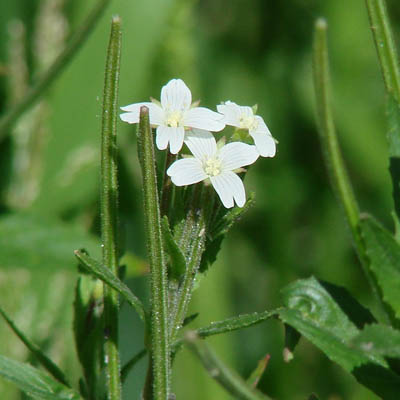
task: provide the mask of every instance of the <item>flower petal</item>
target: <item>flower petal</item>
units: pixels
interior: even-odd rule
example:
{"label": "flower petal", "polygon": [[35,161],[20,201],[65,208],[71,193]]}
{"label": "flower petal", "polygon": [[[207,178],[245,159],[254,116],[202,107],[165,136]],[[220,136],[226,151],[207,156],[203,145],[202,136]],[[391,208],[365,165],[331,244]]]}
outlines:
{"label": "flower petal", "polygon": [[170,130],[170,152],[173,154],[177,154],[181,149],[183,145],[184,140],[185,132],[183,127],[169,127],[166,129]]}
{"label": "flower petal", "polygon": [[276,144],[269,130],[262,117],[258,116],[255,116],[257,123],[257,128],[253,131],[248,132],[253,138],[256,146],[261,156],[266,157],[274,157],[276,152]]}
{"label": "flower petal", "polygon": [[135,103],[127,106],[121,107],[122,110],[128,112],[120,114],[120,118],[124,121],[130,123],[138,123],[139,121],[140,109],[143,105],[149,108],[149,116],[150,124],[155,125],[162,125],[164,120],[164,111],[156,104],[149,102],[144,102],[142,103]]}
{"label": "flower petal", "polygon": [[195,158],[185,158],[175,161],[167,170],[167,175],[171,177],[172,182],[177,186],[182,186],[197,183],[207,178],[207,176],[203,170],[201,162]]}
{"label": "flower petal", "polygon": [[189,109],[192,102],[192,98],[190,90],[186,85],[181,79],[172,79],[162,88],[161,93],[161,104],[163,109],[168,110],[184,110]]}
{"label": "flower petal", "polygon": [[213,186],[220,198],[223,204],[226,208],[230,208],[234,206],[234,200],[239,207],[243,207],[246,201],[245,189],[242,181],[236,174],[230,171],[228,171],[216,176],[210,177],[211,182]]}
{"label": "flower petal", "polygon": [[276,145],[275,141],[271,135],[264,132],[260,132],[256,131],[257,132],[250,132],[250,135],[253,137],[255,145],[259,153],[262,157],[274,157],[276,153]]}
{"label": "flower petal", "polygon": [[185,139],[185,143],[194,156],[201,161],[202,161],[206,158],[212,157],[217,151],[217,147],[215,139],[213,135],[209,132],[205,130],[195,129],[186,132]]}
{"label": "flower petal", "polygon": [[201,129],[217,132],[222,130],[225,126],[224,120],[224,116],[218,113],[203,107],[196,107],[187,111],[184,116],[184,126]]}
{"label": "flower petal", "polygon": [[218,112],[224,115],[224,119],[223,122],[227,125],[235,126],[239,126],[239,119],[241,115],[241,107],[236,104],[236,103],[229,101],[228,101],[223,104],[219,105],[217,105],[217,108]]}
{"label": "flower petal", "polygon": [[165,150],[169,142],[170,148],[170,152],[173,154],[177,154],[182,147],[184,138],[184,127],[174,127],[158,126],[156,133],[156,145],[159,150]]}
{"label": "flower petal", "polygon": [[238,168],[249,165],[255,162],[259,156],[259,152],[257,151],[256,146],[250,145],[240,142],[232,142],[222,147],[219,152],[219,158],[221,159],[222,165],[224,171],[231,171]]}

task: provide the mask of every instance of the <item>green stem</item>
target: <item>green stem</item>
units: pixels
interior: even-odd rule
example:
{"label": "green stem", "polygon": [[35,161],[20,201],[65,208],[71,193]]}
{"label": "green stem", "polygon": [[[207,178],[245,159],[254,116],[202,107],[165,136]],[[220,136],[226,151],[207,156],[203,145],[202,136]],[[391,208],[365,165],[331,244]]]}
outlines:
{"label": "green stem", "polygon": [[390,25],[385,2],[384,0],[366,0],[366,4],[369,16],[373,35],[379,59],[384,80],[387,91],[394,96],[398,103],[400,103],[400,73],[399,62],[395,44]]}
{"label": "green stem", "polygon": [[65,68],[77,52],[89,36],[98,21],[103,13],[110,0],[99,0],[96,5],[77,32],[75,33],[66,47],[40,79],[29,89],[23,100],[8,111],[0,120],[0,142],[5,138],[14,124],[18,119],[47,89]]}
{"label": "green stem", "polygon": [[325,20],[321,19],[316,21],[315,30],[313,57],[313,72],[317,112],[317,119],[322,146],[328,171],[330,175],[332,185],[336,193],[338,198],[344,209],[347,220],[350,227],[356,250],[362,266],[365,275],[371,288],[379,308],[380,321],[389,322],[388,317],[379,294],[379,289],[368,268],[368,259],[366,255],[365,246],[361,236],[359,221],[359,210],[341,153],[336,134],[332,116],[329,78],[327,41],[326,37],[327,25]]}
{"label": "green stem", "polygon": [[[101,175],[101,221],[102,243],[102,263],[109,268],[114,275],[118,275],[117,228],[118,192],[117,177],[116,117],[118,112],[117,104],[120,62],[121,36],[121,19],[117,16],[112,21],[110,39],[107,54],[105,77],[102,123]],[[119,304],[118,293],[104,283],[104,318],[105,340],[105,362],[108,400],[121,400],[120,364],[118,346],[118,318]]]}
{"label": "green stem", "polygon": [[197,185],[194,189],[191,203],[191,207],[187,215],[184,228],[182,230],[181,238],[179,241],[179,245],[185,255],[187,262],[187,267],[182,281],[175,295],[177,300],[171,303],[176,304],[171,317],[171,342],[175,340],[178,333],[182,326],[188,308],[192,293],[193,286],[205,247],[208,220],[213,209],[214,201],[215,196],[210,192],[209,187],[202,185]]}
{"label": "green stem", "polygon": [[199,359],[212,378],[216,380],[216,381],[237,399],[248,400],[266,400],[270,399],[268,396],[249,386],[237,373],[226,366],[216,355],[207,344],[207,343],[198,337],[194,331],[188,331],[185,335],[185,341],[188,347]]}
{"label": "green stem", "polygon": [[168,295],[166,265],[163,245],[157,183],[153,137],[149,121],[149,112],[147,107],[141,107],[138,143],[139,158],[142,170],[145,224],[150,265],[151,285],[151,336],[152,350],[151,348],[153,374],[152,374],[154,397],[158,400],[168,399],[169,391],[170,367],[170,357],[168,323]]}
{"label": "green stem", "polygon": [[169,210],[172,205],[171,198],[172,198],[174,186],[173,187],[171,179],[166,173],[166,172],[170,165],[177,159],[177,155],[172,154],[168,151],[166,156],[164,172],[162,189],[161,194],[161,202],[160,211],[162,216],[165,215],[170,216]]}

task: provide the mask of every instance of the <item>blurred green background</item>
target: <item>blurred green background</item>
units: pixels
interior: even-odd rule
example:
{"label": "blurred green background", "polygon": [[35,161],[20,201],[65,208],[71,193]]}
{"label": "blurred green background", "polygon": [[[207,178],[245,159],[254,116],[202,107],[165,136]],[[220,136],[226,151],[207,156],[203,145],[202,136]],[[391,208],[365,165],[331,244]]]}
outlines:
{"label": "blurred green background", "polygon": [[[214,266],[193,296],[191,310],[201,312],[193,326],[199,326],[240,313],[268,310],[280,305],[280,289],[290,282],[312,275],[346,287],[363,303],[369,305],[367,286],[355,256],[343,214],[329,186],[315,126],[311,62],[313,25],[316,18],[323,15],[329,23],[329,43],[335,117],[339,138],[361,208],[374,214],[390,228],[392,204],[385,135],[384,90],[363,0],[347,2],[332,0],[149,0],[113,0],[89,40],[43,98],[18,123],[10,136],[0,144],[0,304],[26,332],[63,366],[70,371],[75,382],[80,373],[73,347],[71,328],[73,294],[77,272],[72,250],[86,246],[93,255],[99,254],[98,221],[100,121],[105,58],[111,16],[118,13],[124,22],[119,102],[121,106],[159,96],[160,89],[170,78],[182,78],[192,90],[193,99],[201,99],[201,104],[212,109],[221,101],[231,100],[242,105],[258,104],[258,111],[279,143],[275,159],[260,159],[246,178],[246,190],[256,192],[256,204],[230,233]],[[269,321],[245,331],[208,339],[218,354],[246,378],[262,357],[272,355],[259,387],[276,399],[306,399],[311,391],[328,400],[377,398],[303,339],[292,362],[286,365],[282,359],[283,329],[279,321]],[[16,0],[0,2],[0,108],[2,113],[23,98],[29,85],[47,69],[96,1],[60,0]],[[148,287],[143,239],[140,176],[136,155],[135,128],[119,121],[121,240],[130,286],[144,299]],[[188,352],[182,351],[176,359],[172,385],[178,399],[227,399],[231,398],[210,379]],[[121,343],[123,363],[142,347],[143,331],[136,315],[125,306],[121,313]],[[0,354],[34,363],[6,325],[0,320]],[[131,374],[124,388],[125,399],[139,398],[147,361],[142,360]],[[12,385],[0,380],[0,399],[26,399]],[[397,39],[400,32],[400,9],[396,0],[387,1]]]}

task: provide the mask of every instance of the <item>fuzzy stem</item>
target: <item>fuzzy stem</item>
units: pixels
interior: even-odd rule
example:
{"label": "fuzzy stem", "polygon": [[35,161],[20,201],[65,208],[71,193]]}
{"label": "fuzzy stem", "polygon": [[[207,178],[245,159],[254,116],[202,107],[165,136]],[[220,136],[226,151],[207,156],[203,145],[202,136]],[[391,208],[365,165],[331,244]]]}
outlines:
{"label": "fuzzy stem", "polygon": [[153,383],[153,396],[158,400],[167,400],[169,392],[170,366],[169,334],[168,329],[168,296],[166,266],[162,237],[158,192],[153,139],[149,121],[149,111],[147,107],[141,107],[140,114],[138,145],[139,157],[142,170],[145,224],[147,240],[147,246],[150,264],[151,286],[151,354],[152,374],[148,373]]}
{"label": "fuzzy stem", "polygon": [[103,13],[110,0],[99,0],[78,31],[74,34],[69,43],[46,72],[28,91],[23,100],[8,111],[0,120],[0,142],[7,136],[10,130],[22,114],[40,98],[47,89],[59,75],[69,63],[89,36],[98,21]]}
{"label": "fuzzy stem", "polygon": [[[117,104],[120,60],[121,36],[121,19],[117,16],[112,19],[111,31],[107,55],[104,90],[102,122],[101,176],[101,221],[102,243],[102,263],[109,268],[114,275],[118,275],[117,232],[117,215],[118,203],[116,130],[116,117],[118,110]],[[118,320],[119,302],[118,293],[104,283],[104,320],[105,342],[105,362],[108,400],[121,400],[120,364],[118,345]]]}

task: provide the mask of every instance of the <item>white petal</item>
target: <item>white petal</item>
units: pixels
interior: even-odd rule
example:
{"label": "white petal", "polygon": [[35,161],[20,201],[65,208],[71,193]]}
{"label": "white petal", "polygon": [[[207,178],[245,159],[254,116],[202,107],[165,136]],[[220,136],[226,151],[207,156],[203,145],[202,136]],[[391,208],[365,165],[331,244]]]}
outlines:
{"label": "white petal", "polygon": [[240,106],[233,102],[228,101],[223,104],[219,105],[217,105],[217,108],[218,112],[224,115],[224,121],[226,125],[237,126],[239,126],[239,119],[241,115],[241,113]]}
{"label": "white petal", "polygon": [[250,132],[250,134],[253,138],[255,143],[255,145],[259,153],[262,157],[274,157],[276,153],[276,145],[275,141],[272,136],[266,133],[262,132]]}
{"label": "white petal", "polygon": [[191,93],[189,89],[184,82],[180,79],[172,79],[162,88],[161,93],[161,104],[163,109],[172,110],[182,110],[189,109],[192,101]]}
{"label": "white petal", "polygon": [[200,161],[194,158],[185,158],[175,161],[167,170],[167,175],[170,176],[173,183],[178,186],[182,186],[197,183],[207,178]]}
{"label": "white petal", "polygon": [[156,145],[159,150],[164,150],[167,148],[169,141],[169,137],[170,131],[169,133],[169,128],[164,126],[159,126],[156,131]]}
{"label": "white petal", "polygon": [[196,129],[192,129],[186,133],[185,138],[185,143],[194,156],[201,161],[202,161],[206,158],[212,157],[217,151],[217,147],[215,139],[213,135],[209,132],[204,130]]}
{"label": "white petal", "polygon": [[249,165],[255,162],[259,156],[259,152],[257,151],[256,146],[250,145],[240,142],[232,142],[222,147],[219,152],[219,158],[221,159],[222,165],[224,171],[229,170],[231,171],[238,168]]}
{"label": "white petal", "polygon": [[140,109],[143,105],[149,108],[149,116],[150,124],[155,125],[162,125],[164,120],[164,111],[157,105],[153,103],[149,102],[144,102],[142,103],[135,103],[127,106],[121,107],[122,110],[127,112],[119,115],[122,120],[129,123],[139,123]]}
{"label": "white petal", "polygon": [[184,115],[184,126],[201,129],[217,132],[222,130],[225,126],[224,120],[224,116],[218,113],[203,107],[196,107],[187,111]]}
{"label": "white petal", "polygon": [[210,178],[212,184],[220,198],[223,204],[227,208],[231,208],[234,204],[234,200],[239,207],[243,207],[245,203],[246,199],[245,191],[243,183],[239,177],[234,173],[230,171],[226,171],[219,175],[211,177]]}
{"label": "white petal", "polygon": [[257,129],[254,131],[250,131],[249,133],[253,138],[256,146],[261,156],[266,157],[274,157],[276,153],[276,144],[269,130],[262,117],[256,115],[257,125]]}
{"label": "white petal", "polygon": [[170,152],[173,154],[177,154],[181,149],[183,145],[184,140],[185,132],[183,127],[168,127],[167,129],[171,130],[170,131]]}
{"label": "white petal", "polygon": [[184,138],[184,127],[174,127],[158,126],[156,133],[156,145],[159,150],[165,150],[170,143],[170,150],[172,154],[177,154],[182,147]]}

